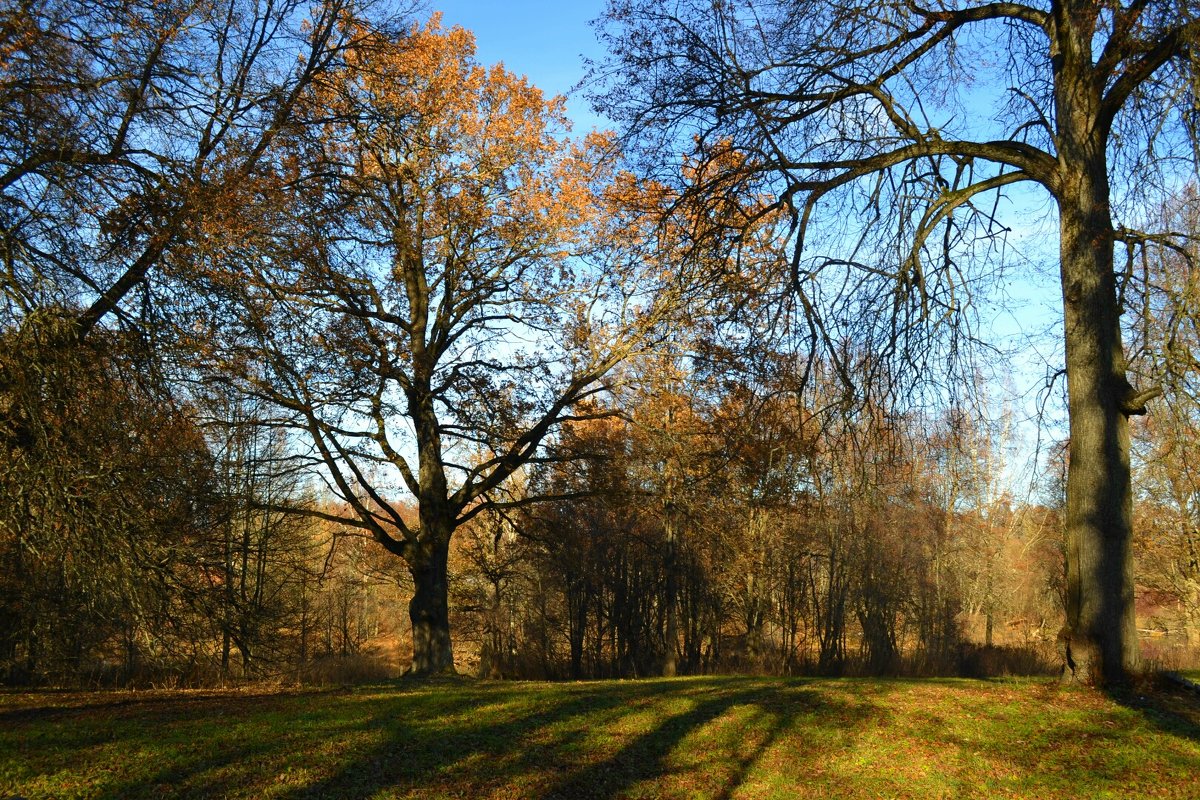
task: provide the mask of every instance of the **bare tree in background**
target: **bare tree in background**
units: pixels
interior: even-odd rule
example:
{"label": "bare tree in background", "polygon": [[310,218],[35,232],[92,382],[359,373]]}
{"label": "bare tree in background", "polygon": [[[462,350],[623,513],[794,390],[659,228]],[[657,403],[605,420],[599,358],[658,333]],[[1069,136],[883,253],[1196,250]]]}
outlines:
{"label": "bare tree in background", "polygon": [[1178,599],[1186,639],[1193,645],[1200,640],[1200,468],[1194,456],[1200,417],[1200,278],[1196,268],[1200,252],[1200,189],[1193,183],[1183,188],[1159,212],[1160,229],[1167,232],[1148,241],[1149,247],[1127,251],[1126,272],[1132,300],[1131,344],[1134,368],[1163,382],[1166,408],[1135,431],[1135,472],[1144,504],[1139,508],[1138,555],[1145,586]]}

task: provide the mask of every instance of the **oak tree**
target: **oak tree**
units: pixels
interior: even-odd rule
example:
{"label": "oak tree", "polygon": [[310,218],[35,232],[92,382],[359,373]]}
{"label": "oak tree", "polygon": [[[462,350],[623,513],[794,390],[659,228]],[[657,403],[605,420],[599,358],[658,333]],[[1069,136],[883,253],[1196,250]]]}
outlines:
{"label": "oak tree", "polygon": [[[448,546],[456,530],[485,511],[513,504],[501,491],[522,467],[547,457],[542,446],[568,420],[591,416],[585,401],[605,391],[605,377],[614,366],[650,343],[678,296],[676,278],[639,250],[650,242],[621,198],[638,187],[616,175],[610,139],[596,135],[579,142],[566,137],[562,98],[550,98],[503,68],[477,64],[472,34],[460,28],[444,29],[437,17],[398,36],[366,32],[337,72],[315,85],[305,98],[306,128],[291,138],[276,160],[284,191],[260,193],[258,209],[238,218],[266,223],[233,235],[217,230],[196,256],[210,261],[213,289],[235,301],[237,323],[229,329],[224,359],[246,390],[269,400],[311,446],[308,456],[348,512],[335,520],[374,539],[405,561],[412,576],[413,673],[453,670],[447,591]],[[401,512],[415,500],[416,521]]]}

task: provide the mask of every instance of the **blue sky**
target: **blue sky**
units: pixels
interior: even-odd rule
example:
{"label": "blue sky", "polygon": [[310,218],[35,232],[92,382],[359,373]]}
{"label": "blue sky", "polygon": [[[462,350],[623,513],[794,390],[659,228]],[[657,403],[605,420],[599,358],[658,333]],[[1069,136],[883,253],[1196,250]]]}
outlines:
{"label": "blue sky", "polygon": [[[480,64],[489,65],[502,61],[510,71],[524,76],[549,95],[566,94],[575,135],[610,125],[592,113],[585,98],[571,91],[585,75],[584,57],[600,60],[604,54],[590,23],[604,11],[606,0],[430,0],[427,13],[442,11],[444,26],[459,25],[475,33]],[[1048,247],[1057,228],[1041,193],[1011,192],[1010,224],[1014,227],[1008,259],[1016,268],[1000,297],[982,308],[983,325],[993,343],[1012,350],[1006,364],[1015,380],[1009,391],[998,388],[998,401],[1011,400],[1017,413],[1017,437],[1025,439],[1017,462],[1027,459],[1036,434],[1029,420],[1048,366],[1062,363],[1057,325],[1060,301]],[[1006,464],[1007,479],[1019,495],[1021,483],[1028,487],[1028,465],[1021,463]]]}
{"label": "blue sky", "polygon": [[601,14],[605,6],[604,0],[510,0],[506,3],[487,0],[433,0],[429,6],[430,11],[442,11],[445,26],[460,25],[476,35],[479,62],[487,66],[502,61],[511,72],[525,76],[548,95],[568,94],[568,111],[574,121],[576,134],[582,134],[595,127],[605,127],[604,123],[592,114],[584,97],[571,95],[570,91],[584,76],[583,56],[598,58],[603,52],[588,22]]}

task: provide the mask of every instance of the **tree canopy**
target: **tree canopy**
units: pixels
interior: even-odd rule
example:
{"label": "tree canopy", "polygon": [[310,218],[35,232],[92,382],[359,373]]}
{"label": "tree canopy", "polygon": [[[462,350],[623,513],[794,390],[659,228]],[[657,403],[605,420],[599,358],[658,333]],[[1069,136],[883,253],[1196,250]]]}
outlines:
{"label": "tree canopy", "polygon": [[[212,337],[230,347],[214,356],[232,366],[243,389],[274,403],[283,419],[311,444],[310,457],[348,513],[336,519],[364,532],[407,561],[417,588],[412,607],[416,671],[441,671],[452,664],[446,605],[446,559],[452,533],[487,507],[507,503],[500,490],[521,467],[544,458],[542,443],[566,421],[588,417],[589,400],[606,389],[605,378],[620,361],[651,345],[674,313],[682,282],[648,247],[625,195],[640,192],[636,180],[617,174],[610,141],[599,134],[577,142],[564,136],[563,104],[501,68],[476,64],[472,36],[461,28],[443,29],[436,18],[399,36],[364,34],[344,62],[302,98],[307,126],[279,150],[280,183],[253,215],[271,226],[245,233],[219,229],[196,254],[209,264],[209,287],[230,300],[228,320],[237,334]],[[418,510],[416,522],[405,515],[410,499]]]}

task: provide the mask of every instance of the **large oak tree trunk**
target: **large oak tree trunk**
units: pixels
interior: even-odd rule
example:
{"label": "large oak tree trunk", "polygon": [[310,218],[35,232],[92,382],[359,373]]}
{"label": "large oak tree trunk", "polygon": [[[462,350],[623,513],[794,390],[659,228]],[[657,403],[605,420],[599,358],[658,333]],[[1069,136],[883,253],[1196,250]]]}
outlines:
{"label": "large oak tree trunk", "polygon": [[1116,281],[1113,271],[1113,232],[1108,202],[1109,190],[1102,150],[1092,154],[1088,168],[1077,173],[1071,196],[1060,200],[1061,269],[1065,323],[1065,342],[1070,434],[1066,503],[1067,575],[1066,624],[1059,638],[1066,679],[1099,685],[1124,684],[1137,662],[1132,555],[1132,497],[1130,467],[1130,439],[1126,405],[1131,395],[1121,337]]}
{"label": "large oak tree trunk", "polygon": [[409,567],[414,583],[414,593],[409,606],[413,643],[411,674],[420,676],[454,672],[454,665],[448,611],[448,536],[440,542],[436,542],[410,558]]}
{"label": "large oak tree trunk", "polygon": [[[441,444],[441,428],[436,414],[433,394],[429,388],[434,366],[423,361],[431,355],[425,348],[425,329],[418,323],[410,334],[416,368],[414,383],[418,388],[409,391],[409,414],[414,423],[419,457],[419,483],[418,502],[420,525],[418,537],[403,551],[414,583],[414,593],[409,605],[413,645],[412,675],[419,676],[455,672],[448,614],[448,558],[449,544],[455,530],[458,510],[448,502],[448,490]],[[420,284],[420,270],[413,270],[409,294],[416,320],[425,320],[429,298],[427,288]]]}

